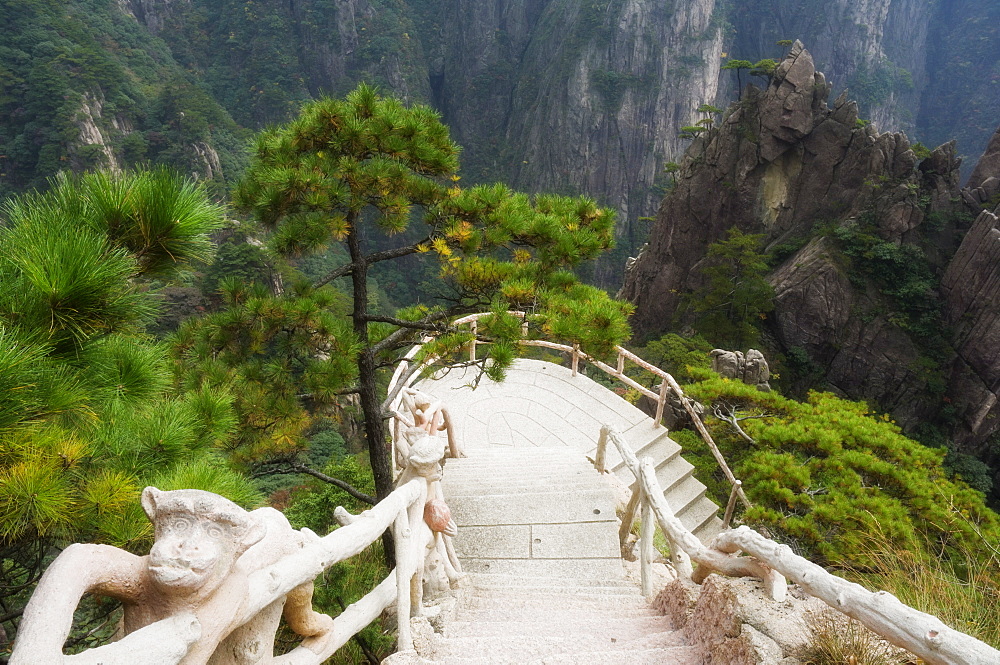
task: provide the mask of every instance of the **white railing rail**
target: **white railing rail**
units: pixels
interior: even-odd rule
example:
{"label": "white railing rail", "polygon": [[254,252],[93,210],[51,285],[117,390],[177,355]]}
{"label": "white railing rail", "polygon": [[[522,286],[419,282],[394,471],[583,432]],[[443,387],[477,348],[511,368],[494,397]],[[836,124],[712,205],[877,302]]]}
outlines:
{"label": "white railing rail", "polygon": [[309,650],[316,654],[314,663],[322,663],[395,602],[397,609],[398,650],[412,649],[410,618],[413,608],[411,594],[414,578],[420,574],[421,563],[414,535],[423,519],[423,505],[426,493],[426,483],[421,479],[414,479],[395,490],[376,505],[325,537],[334,558],[324,565],[324,569],[359,553],[368,547],[391,526],[396,548],[396,568],[374,589],[344,610],[335,619],[330,641],[319,652],[315,645]]}
{"label": "white railing rail", "polygon": [[[675,395],[686,411],[699,434],[711,451],[717,463],[732,487],[732,496],[738,496],[747,508],[751,505],[742,488],[701,419],[675,379],[668,373],[620,346],[616,346],[616,366],[612,367],[582,350],[578,344],[568,345],[542,340],[527,339],[528,327],[528,314],[521,311],[508,311],[509,314],[523,319],[521,345],[554,350],[570,354],[572,375],[577,376],[580,359],[588,362],[607,374],[655,401],[654,427],[660,427],[664,411],[671,392]],[[395,450],[400,424],[407,422],[399,409],[403,388],[409,387],[420,375],[411,366],[414,357],[422,346],[432,340],[433,336],[426,336],[409,351],[398,365],[389,384],[388,412],[393,416],[393,446]],[[660,378],[659,391],[650,390],[625,374],[626,360]],[[457,319],[451,323],[452,328],[468,324],[473,335],[478,335],[478,320],[492,313],[476,313]],[[487,343],[475,337],[468,344],[469,361],[474,362],[477,358],[476,347]],[[437,358],[430,358],[423,361],[423,367],[432,364]],[[731,509],[726,512],[731,516]]]}
{"label": "white railing rail", "polygon": [[[707,547],[675,517],[656,478],[653,464],[649,457],[639,461],[621,435],[607,425],[601,429],[601,440],[613,443],[636,479],[620,532],[623,543],[631,528],[637,508],[641,510],[640,550],[642,589],[645,595],[652,596],[653,535],[657,524],[668,541],[671,559],[679,576],[699,584],[713,572],[729,576],[751,576],[762,580],[769,595],[776,600],[783,600],[786,593],[786,579],[795,583],[836,610],[857,620],[888,641],[914,654],[930,665],[995,665],[1000,662],[1000,651],[970,636],[946,626],[937,618],[908,606],[886,591],[871,592],[860,585],[832,575],[821,567],[796,554],[786,545],[781,545],[744,526],[723,531]],[[698,567],[692,570],[692,560]],[[749,556],[738,556],[741,551]]]}
{"label": "white railing rail", "polygon": [[274,567],[299,574],[287,574],[281,584],[272,581],[271,594],[261,602],[278,600],[297,586],[309,581],[334,564],[361,553],[391,527],[396,545],[396,568],[369,593],[342,611],[334,620],[334,628],[324,642],[298,647],[287,656],[290,662],[305,665],[318,665],[330,657],[357,633],[367,626],[394,602],[397,608],[399,651],[412,648],[410,617],[413,610],[411,591],[421,572],[420,548],[414,537],[423,518],[423,505],[426,493],[426,481],[417,478],[399,487],[370,509],[321,539],[323,557],[313,565],[300,567],[291,559],[309,557],[310,551],[287,558]]}
{"label": "white railing rail", "polygon": [[[177,665],[188,662],[191,650],[196,650],[203,662],[234,629],[252,624],[255,618],[336,563],[359,554],[391,527],[396,540],[397,567],[373,590],[332,619],[332,627],[314,636],[274,662],[302,665],[320,665],[392,603],[397,603],[400,650],[412,648],[410,617],[412,609],[419,612],[410,589],[419,588],[424,544],[417,535],[431,533],[422,527],[427,482],[420,477],[403,484],[369,510],[322,538],[307,531],[298,548],[265,566],[230,573],[235,577],[244,575],[242,582],[223,587],[234,614],[219,633],[218,616],[198,614],[205,608],[222,607],[210,599],[202,604],[184,605],[182,598],[173,614],[137,630],[112,643],[63,657],[61,628],[70,631],[70,624],[61,620],[76,589],[58,576],[70,570],[78,581],[90,574],[83,566],[91,559],[93,545],[71,546],[50,567],[58,572],[44,577],[27,605],[10,661],[12,665],[131,663],[138,665]],[[118,560],[101,550],[100,563]],[[101,596],[105,588],[95,584],[89,589]],[[134,557],[139,563],[145,569],[144,559]],[[260,636],[266,641],[274,636]]]}

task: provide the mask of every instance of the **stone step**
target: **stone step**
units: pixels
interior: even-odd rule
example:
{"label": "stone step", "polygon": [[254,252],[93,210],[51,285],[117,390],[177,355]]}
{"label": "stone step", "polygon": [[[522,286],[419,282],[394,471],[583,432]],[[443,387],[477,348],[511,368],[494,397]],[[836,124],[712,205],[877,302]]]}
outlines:
{"label": "stone step", "polygon": [[669,505],[675,516],[687,525],[683,518],[684,512],[690,507],[694,505],[697,500],[705,495],[706,489],[693,475],[688,475],[677,483],[668,491],[663,493]]}
{"label": "stone step", "polygon": [[565,577],[593,580],[616,580],[625,578],[621,558],[552,559],[487,559],[470,557],[461,559],[463,570],[470,573],[488,573],[506,575]]}
{"label": "stone step", "polygon": [[482,591],[466,596],[460,604],[462,619],[472,620],[482,615],[494,616],[498,613],[505,613],[512,620],[529,620],[550,618],[553,614],[553,608],[558,608],[560,615],[571,617],[591,617],[596,615],[611,614],[617,617],[662,617],[659,613],[649,607],[646,600],[641,595],[603,594],[594,594],[581,590],[565,588],[561,591],[525,591],[517,592],[499,589]]}
{"label": "stone step", "polygon": [[473,466],[480,462],[512,459],[508,455],[515,453],[514,459],[532,459],[569,460],[580,459],[580,451],[568,446],[537,446],[525,447],[503,446],[480,446],[465,449],[465,457],[451,457],[446,460],[445,465],[454,464],[460,466]]}
{"label": "stone step", "polygon": [[[664,461],[655,468],[655,474],[658,482],[665,495],[669,495],[674,489],[693,474],[693,466],[679,455],[675,455],[669,459]],[[627,468],[618,473],[627,474],[627,478],[631,481],[633,477]]]}
{"label": "stone step", "polygon": [[683,639],[679,633],[668,631],[654,633],[631,639],[618,637],[603,630],[600,622],[595,620],[590,632],[585,634],[538,634],[530,631],[526,634],[515,634],[451,637],[440,640],[434,647],[441,662],[453,662],[445,659],[466,657],[470,654],[478,654],[481,663],[520,663],[543,662],[548,657],[594,652],[616,652],[623,655],[637,649],[667,649],[684,646]]}
{"label": "stone step", "polygon": [[453,518],[458,526],[495,524],[545,524],[558,522],[567,523],[616,520],[614,497],[610,489],[601,487],[594,482],[590,485],[595,488],[570,492],[566,491],[540,492],[524,491],[507,495],[463,495],[447,487],[446,494]]}
{"label": "stone step", "polygon": [[555,654],[544,658],[530,665],[700,665],[703,661],[703,655],[696,648],[688,646],[676,646],[674,647],[647,649],[632,649],[626,652],[618,651],[611,651]]}
{"label": "stone step", "polygon": [[[633,448],[633,452],[640,461],[645,457],[651,457],[656,465],[677,456],[681,452],[681,447],[669,437],[668,431],[663,427],[654,432],[648,440],[634,440],[626,436],[625,438]],[[628,474],[627,478],[633,478],[617,448],[610,443],[606,453],[605,467],[614,472],[624,479],[628,479],[621,473]],[[596,447],[587,455],[592,458],[596,455]]]}
{"label": "stone step", "polygon": [[510,524],[471,526],[460,525],[455,541],[455,549],[460,559],[472,558],[527,559],[600,559],[621,556],[615,530],[615,522],[597,522],[522,524]]}
{"label": "stone step", "polygon": [[[553,491],[556,486],[562,491],[570,493],[595,489],[595,483],[591,478],[578,480],[549,482],[533,486],[513,484],[509,482],[496,482],[488,480],[480,482],[466,481],[459,483],[453,483],[447,480],[443,484],[445,495],[448,499],[451,506],[451,496],[504,496],[528,492],[540,493]],[[601,484],[596,487],[605,487],[606,485]]]}
{"label": "stone step", "polygon": [[578,473],[556,473],[549,471],[540,471],[530,476],[524,473],[507,476],[488,470],[467,477],[444,474],[442,480],[443,486],[455,494],[478,494],[485,488],[507,488],[511,491],[520,491],[520,488],[531,488],[535,491],[558,491],[563,487],[569,485],[595,485],[595,479],[599,477],[594,468]]}
{"label": "stone step", "polygon": [[686,516],[687,522],[682,519],[682,523],[688,526],[689,530],[706,545],[719,533],[724,530],[722,521],[718,516],[718,506],[705,496],[696,505],[691,508]]}
{"label": "stone step", "polygon": [[449,460],[444,466],[446,475],[460,476],[465,474],[474,475],[488,469],[491,472],[514,477],[528,477],[536,473],[555,471],[570,473],[581,471],[593,471],[593,466],[580,451],[573,450],[573,459],[566,459],[562,457],[530,457],[524,458],[513,452],[503,459],[468,461],[464,459],[458,460]]}
{"label": "stone step", "polygon": [[487,468],[512,475],[527,475],[524,471],[539,472],[553,469],[572,470],[570,471],[593,469],[592,465],[580,450],[564,448],[568,452],[555,455],[523,455],[518,451],[526,449],[512,449],[501,456],[493,456],[482,458],[464,458],[447,460],[444,466],[447,473],[454,474],[473,473]]}
{"label": "stone step", "polygon": [[603,634],[618,641],[642,639],[652,633],[671,631],[671,621],[664,616],[618,617],[611,613],[570,616],[560,611],[550,612],[547,618],[537,617],[530,620],[523,618],[511,620],[510,615],[501,610],[494,615],[488,612],[479,612],[474,620],[453,621],[446,624],[443,634],[446,638],[492,636],[518,634],[524,635],[537,634],[557,634],[562,637],[581,636],[585,637],[593,634],[596,625],[600,625]]}
{"label": "stone step", "polygon": [[479,494],[486,490],[505,490],[512,493],[526,490],[539,492],[554,491],[561,491],[568,487],[602,486],[594,480],[599,478],[595,470],[591,469],[585,473],[577,474],[559,474],[544,472],[528,477],[524,475],[505,477],[485,471],[475,476],[465,477],[454,477],[445,473],[442,482],[447,495],[462,495]]}
{"label": "stone step", "polygon": [[480,657],[449,657],[435,662],[445,665],[516,665],[570,665],[698,665],[702,662],[701,657],[692,647],[677,646],[668,648],[636,649],[626,651],[595,651],[579,653],[562,653],[548,655],[538,659],[527,661],[512,661],[504,659],[503,655],[491,656],[485,661]]}
{"label": "stone step", "polygon": [[631,590],[638,594],[638,588],[634,582],[623,577],[610,579],[598,578],[568,578],[564,576],[478,573],[467,573],[467,581],[470,589],[475,590],[486,588],[504,588],[516,592],[524,587],[555,586],[566,588],[584,588],[600,586],[618,587]]}

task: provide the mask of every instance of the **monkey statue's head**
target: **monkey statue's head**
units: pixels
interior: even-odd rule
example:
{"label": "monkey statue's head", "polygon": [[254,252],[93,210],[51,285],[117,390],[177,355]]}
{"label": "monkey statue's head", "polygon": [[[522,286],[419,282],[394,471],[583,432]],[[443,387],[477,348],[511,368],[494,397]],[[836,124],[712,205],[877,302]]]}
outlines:
{"label": "monkey statue's head", "polygon": [[444,445],[438,437],[430,436],[423,428],[415,427],[406,429],[404,435],[410,446],[407,462],[407,467],[414,475],[421,476],[431,481],[442,479],[440,462],[444,455]]}
{"label": "monkey statue's head", "polygon": [[240,555],[264,536],[266,526],[236,504],[216,494],[199,490],[162,491],[154,487],[146,487],[142,494],[141,503],[155,530],[155,540],[148,559],[152,581],[162,590],[173,595],[207,594],[214,590],[229,574]]}

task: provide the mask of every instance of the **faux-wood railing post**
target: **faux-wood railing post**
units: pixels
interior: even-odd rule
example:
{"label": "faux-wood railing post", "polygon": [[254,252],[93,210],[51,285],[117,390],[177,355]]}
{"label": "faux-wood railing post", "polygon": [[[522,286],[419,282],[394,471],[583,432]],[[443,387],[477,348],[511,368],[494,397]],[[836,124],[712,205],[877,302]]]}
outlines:
{"label": "faux-wood railing post", "polygon": [[723,521],[723,527],[726,529],[730,528],[731,519],[732,519],[738,494],[738,490],[742,487],[742,480],[736,480],[732,487],[729,499],[727,504]]}
{"label": "faux-wood railing post", "polygon": [[580,344],[574,342],[572,353],[572,360],[571,364],[572,370],[572,376],[576,377],[578,373],[579,355]]}
{"label": "faux-wood railing post", "polygon": [[617,358],[617,371],[619,374],[623,374],[624,366],[624,361],[625,359],[623,353],[619,350]]}
{"label": "faux-wood railing post", "polygon": [[620,549],[624,549],[626,543],[635,519],[641,497],[641,482],[637,479],[631,488],[631,495],[623,515],[619,531],[619,539]]}
{"label": "faux-wood railing post", "polygon": [[478,320],[473,320],[470,324],[470,330],[474,338],[470,341],[469,350],[470,356],[469,358],[470,362],[474,362],[476,359],[476,350],[477,340],[476,336],[478,331]]}
{"label": "faux-wood railing post", "polygon": [[648,598],[652,596],[653,588],[651,565],[653,559],[655,524],[652,509],[644,490],[640,487],[638,493],[642,495],[641,504],[640,559],[641,583],[642,594]]}
{"label": "faux-wood railing post", "polygon": [[606,426],[602,426],[600,433],[596,451],[594,463],[597,470],[600,474],[606,473],[606,454],[607,446],[608,430]]}
{"label": "faux-wood railing post", "polygon": [[654,419],[654,428],[660,428],[667,397],[667,393],[669,389],[668,383],[665,379],[661,384],[657,403],[657,407]]}
{"label": "faux-wood railing post", "polygon": [[411,584],[412,578],[416,571],[412,557],[413,549],[411,541],[412,535],[408,515],[408,511],[405,507],[396,517],[393,527],[393,533],[396,545],[397,559],[396,563],[397,621],[397,649],[402,652],[414,649],[410,624],[411,594]]}

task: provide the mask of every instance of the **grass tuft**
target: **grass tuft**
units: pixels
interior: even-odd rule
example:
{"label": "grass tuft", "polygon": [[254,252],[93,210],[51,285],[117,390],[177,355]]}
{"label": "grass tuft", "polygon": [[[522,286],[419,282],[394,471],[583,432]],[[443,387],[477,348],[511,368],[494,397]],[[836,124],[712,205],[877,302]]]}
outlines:
{"label": "grass tuft", "polygon": [[800,655],[805,665],[903,665],[909,661],[899,655],[899,651],[884,641],[857,621],[828,612],[806,614],[806,624],[812,634],[811,640]]}

